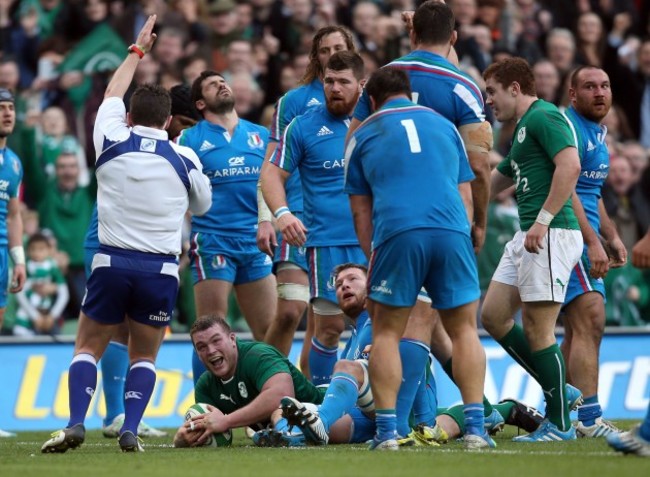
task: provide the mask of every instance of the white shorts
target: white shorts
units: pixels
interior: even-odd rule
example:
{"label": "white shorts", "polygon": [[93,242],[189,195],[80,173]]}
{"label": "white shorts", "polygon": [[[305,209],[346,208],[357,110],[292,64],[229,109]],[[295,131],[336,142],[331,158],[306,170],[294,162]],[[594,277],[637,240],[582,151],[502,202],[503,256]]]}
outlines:
{"label": "white shorts", "polygon": [[544,248],[537,254],[527,252],[524,247],[526,233],[521,231],[517,232],[511,241],[506,244],[504,252],[492,279],[494,281],[518,287],[522,302],[552,301],[563,304],[572,270],[579,260],[583,251],[583,240],[581,232],[577,230],[550,228],[544,239]]}

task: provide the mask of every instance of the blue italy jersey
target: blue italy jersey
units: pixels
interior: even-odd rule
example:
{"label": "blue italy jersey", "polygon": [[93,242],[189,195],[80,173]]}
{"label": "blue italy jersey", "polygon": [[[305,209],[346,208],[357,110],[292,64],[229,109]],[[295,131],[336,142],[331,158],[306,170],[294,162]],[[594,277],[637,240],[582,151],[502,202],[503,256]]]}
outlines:
{"label": "blue italy jersey", "polygon": [[257,223],[257,183],[264,158],[266,144],[268,139],[268,131],[259,125],[240,119],[232,137],[224,127],[203,120],[194,126],[183,131],[177,140],[180,144],[192,148],[198,156],[203,166],[203,172],[210,180],[212,188],[212,206],[208,213],[200,217],[196,216],[192,218],[192,232],[213,233],[229,237],[247,238],[255,242]]}
{"label": "blue italy jersey", "polygon": [[84,248],[90,250],[98,249],[100,245],[98,235],[98,216],[97,203],[95,203],[91,217],[90,223],[85,237],[84,244]]}
{"label": "blue italy jersey", "polygon": [[[287,126],[294,118],[305,113],[310,108],[325,104],[325,99],[323,87],[323,83],[318,79],[314,79],[310,84],[300,86],[288,92],[277,101],[271,125],[269,139],[276,142],[280,141]],[[295,172],[288,180],[285,186],[287,201],[289,209],[294,213],[303,211],[303,201],[302,190],[299,172]]]}
{"label": "blue italy jersey", "polygon": [[306,247],[314,247],[348,245],[358,245],[348,199],[343,190],[344,167],[343,152],[345,138],[350,121],[347,116],[337,117],[331,114],[324,105],[311,109],[303,115],[296,118],[290,123],[271,161],[275,165],[291,173],[296,170],[300,170],[304,202],[303,223],[308,228]]}
{"label": "blue italy jersey", "polygon": [[416,105],[406,99],[396,99],[384,104],[381,109],[363,122],[353,135],[346,148],[346,165],[345,192],[351,195],[370,195],[373,200],[373,247],[377,247],[391,237],[406,230],[422,228],[437,228],[457,231],[469,235],[470,228],[465,208],[458,190],[458,183],[472,181],[474,177],[460,136],[452,123],[430,109]]}
{"label": "blue italy jersey", "polygon": [[0,246],[8,246],[7,222],[8,206],[10,200],[18,197],[18,195],[23,174],[23,169],[19,157],[9,148],[0,149]]}
{"label": "blue italy jersey", "polygon": [[581,115],[571,106],[566,110],[565,114],[575,134],[581,165],[581,173],[576,186],[576,190],[583,206],[590,225],[598,232],[600,228],[600,221],[598,203],[601,196],[601,189],[608,175],[609,167],[609,154],[605,140],[607,128],[587,119]]}
{"label": "blue italy jersey", "polygon": [[[481,122],[485,120],[483,97],[477,85],[469,76],[462,72],[445,58],[436,54],[420,50],[415,50],[407,55],[393,61],[386,66],[395,67],[406,71],[410,78],[413,102],[433,109],[452,122],[457,127],[473,123]],[[354,117],[362,122],[370,115],[370,102],[365,90],[354,112]]]}
{"label": "blue italy jersey", "polygon": [[355,360],[358,359],[368,359],[368,354],[363,352],[366,347],[372,344],[372,323],[368,315],[367,311],[364,310],[357,318],[356,325],[341,355],[341,359]]}

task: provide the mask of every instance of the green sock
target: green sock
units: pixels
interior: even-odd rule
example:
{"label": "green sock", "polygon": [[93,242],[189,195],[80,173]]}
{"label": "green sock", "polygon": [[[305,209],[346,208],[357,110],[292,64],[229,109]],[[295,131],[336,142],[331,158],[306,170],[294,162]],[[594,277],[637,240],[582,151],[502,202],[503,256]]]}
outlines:
{"label": "green sock", "polygon": [[[450,358],[446,363],[442,364],[442,368],[453,382],[456,383],[453,376],[452,365],[452,358]],[[484,413],[484,417],[489,417],[493,411],[493,407],[489,400],[484,396],[483,397]],[[462,408],[461,411],[462,413]]]}
{"label": "green sock", "polygon": [[511,330],[502,338],[498,342],[516,362],[520,364],[531,376],[537,380],[539,380],[535,366],[535,363],[532,358],[532,352],[529,344],[525,336],[523,328],[516,323]]}
{"label": "green sock", "polygon": [[548,348],[532,353],[532,357],[539,374],[538,379],[544,393],[546,404],[546,417],[561,430],[565,431],[569,429],[571,424],[565,393],[566,376],[565,363],[558,344],[554,344]]}

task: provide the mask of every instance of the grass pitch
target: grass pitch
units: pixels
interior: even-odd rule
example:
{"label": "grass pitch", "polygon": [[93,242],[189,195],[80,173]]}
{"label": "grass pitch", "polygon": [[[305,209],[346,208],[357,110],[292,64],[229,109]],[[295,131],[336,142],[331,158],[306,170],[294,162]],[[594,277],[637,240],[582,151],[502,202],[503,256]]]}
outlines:
{"label": "grass pitch", "polygon": [[[543,476],[562,477],[587,477],[591,476],[632,477],[650,476],[650,459],[618,455],[611,450],[603,439],[584,439],[563,443],[523,444],[514,443],[510,440],[518,430],[506,425],[506,430],[496,436],[497,450],[466,452],[460,443],[453,442],[437,448],[407,448],[397,452],[369,452],[365,445],[345,445],[291,449],[273,449],[257,448],[237,429],[232,448],[173,449],[170,438],[150,438],[144,441],[146,453],[122,454],[115,440],[102,437],[100,431],[88,431],[85,444],[64,454],[41,454],[40,447],[49,436],[46,432],[23,432],[15,438],[0,439],[0,476],[33,477],[71,477],[75,476],[110,477],[160,477],[173,476],[204,477],[234,476],[286,477],[290,476],[309,477],[357,476],[470,477],[498,476],[537,477]],[[628,428],[633,422],[618,422],[619,427]]]}

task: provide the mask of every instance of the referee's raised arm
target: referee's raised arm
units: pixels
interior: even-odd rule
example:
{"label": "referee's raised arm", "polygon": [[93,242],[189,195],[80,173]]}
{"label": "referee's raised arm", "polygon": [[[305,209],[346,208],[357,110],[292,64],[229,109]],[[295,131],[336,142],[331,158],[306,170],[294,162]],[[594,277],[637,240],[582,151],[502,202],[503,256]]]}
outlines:
{"label": "referee's raised arm", "polygon": [[139,33],[135,43],[129,46],[128,50],[129,54],[115,72],[106,89],[104,98],[113,97],[123,98],[130,85],[139,61],[147,53],[151,50],[155,41],[157,36],[153,31],[157,16],[154,14],[149,16],[147,20]]}

